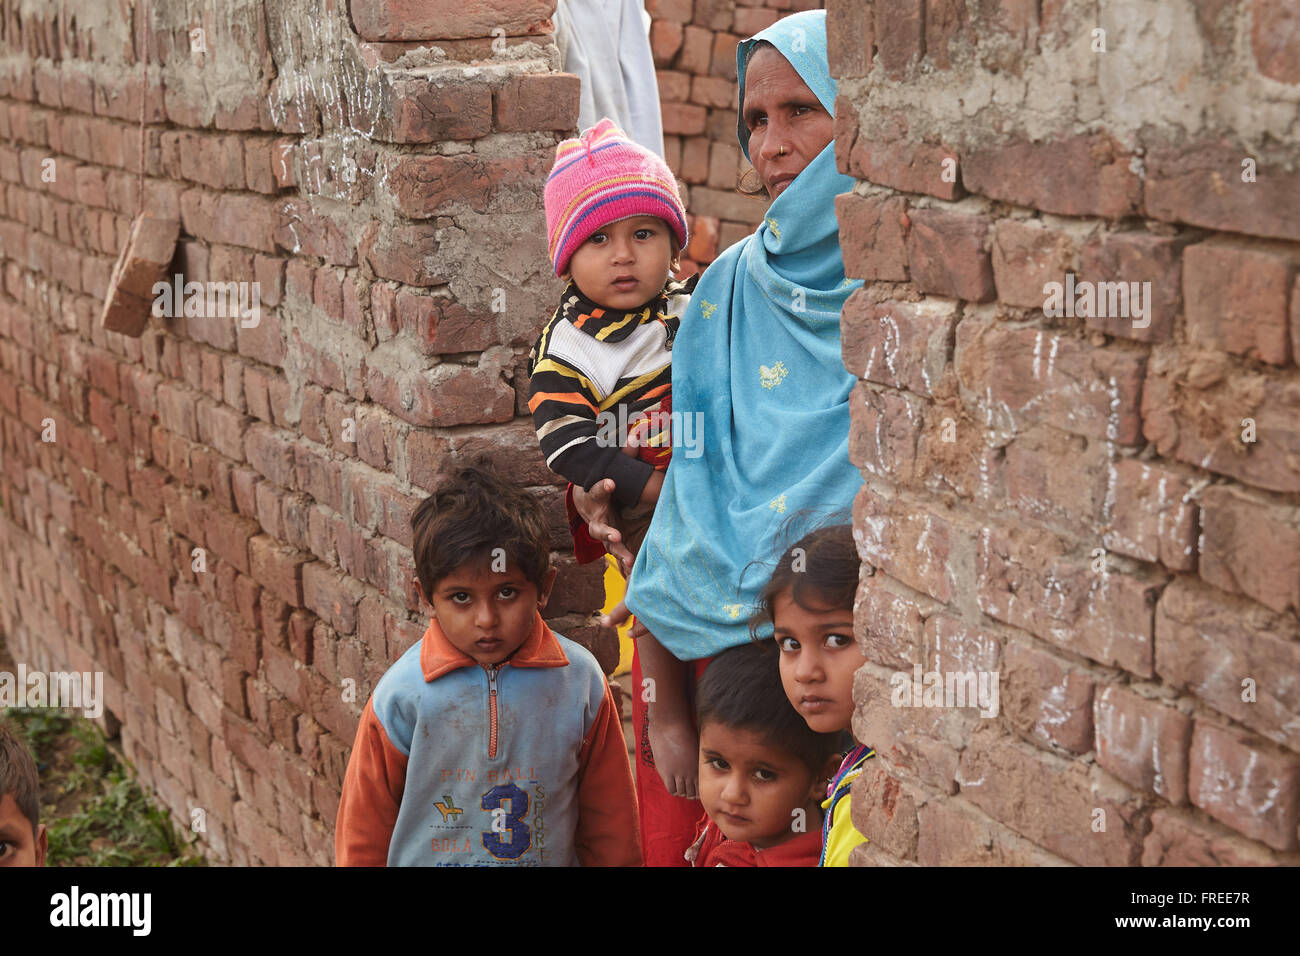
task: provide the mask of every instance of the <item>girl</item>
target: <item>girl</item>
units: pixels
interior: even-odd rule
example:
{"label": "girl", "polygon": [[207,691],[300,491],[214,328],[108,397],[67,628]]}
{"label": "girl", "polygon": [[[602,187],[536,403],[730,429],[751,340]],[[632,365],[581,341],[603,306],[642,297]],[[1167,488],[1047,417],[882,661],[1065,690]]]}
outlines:
{"label": "girl", "polygon": [[[780,652],[779,667],[786,696],[811,729],[819,733],[852,732],[854,674],[864,659],[853,635],[853,608],[859,574],[859,559],[849,524],[825,527],[809,534],[785,551],[759,599],[759,609],[749,623],[753,634],[770,623]],[[856,741],[829,783],[824,809],[823,844],[819,866],[847,866],[849,852],[867,839],[854,828],[850,816],[850,786],[875,750]]]}

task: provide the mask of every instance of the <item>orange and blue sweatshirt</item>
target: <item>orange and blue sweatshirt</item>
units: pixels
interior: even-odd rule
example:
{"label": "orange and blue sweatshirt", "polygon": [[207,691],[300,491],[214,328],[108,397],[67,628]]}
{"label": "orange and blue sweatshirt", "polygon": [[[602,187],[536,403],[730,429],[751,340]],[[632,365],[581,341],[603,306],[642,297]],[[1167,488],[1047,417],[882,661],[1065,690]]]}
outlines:
{"label": "orange and blue sweatshirt", "polygon": [[346,772],[336,826],[336,861],[339,866],[425,865],[636,866],[642,863],[634,788],[619,716],[604,674],[587,649],[551,631],[538,614],[527,641],[505,662],[489,669],[453,647],[434,620],[422,639],[385,672],[364,710]]}

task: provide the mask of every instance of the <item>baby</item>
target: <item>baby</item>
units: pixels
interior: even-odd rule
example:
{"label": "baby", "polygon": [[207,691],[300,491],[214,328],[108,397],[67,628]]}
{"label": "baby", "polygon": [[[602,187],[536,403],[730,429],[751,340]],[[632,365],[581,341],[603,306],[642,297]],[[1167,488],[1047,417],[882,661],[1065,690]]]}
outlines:
{"label": "baby", "polygon": [[[635,556],[647,532],[671,455],[671,348],[697,276],[682,282],[670,280],[687,237],[685,212],[673,175],[661,158],[631,141],[606,118],[578,138],[561,142],[544,190],[550,253],[557,276],[568,279],[559,307],[543,329],[531,355],[530,409],[548,467],[585,491],[610,478],[624,546]],[[646,733],[660,779],[670,795],[695,797],[696,742],[686,697],[686,668],[642,628],[637,639],[637,657],[646,691],[633,703],[648,702]],[[638,791],[645,795],[649,780],[638,778]]]}
{"label": "baby", "polygon": [[635,554],[650,522],[671,452],[671,347],[696,277],[683,282],[670,281],[687,238],[685,213],[671,172],[661,158],[632,142],[607,118],[578,138],[562,142],[545,187],[549,247],[556,275],[569,280],[554,316],[547,322],[531,354],[530,408],[548,467],[587,491],[604,478],[615,480],[613,499],[620,512],[624,544]]}

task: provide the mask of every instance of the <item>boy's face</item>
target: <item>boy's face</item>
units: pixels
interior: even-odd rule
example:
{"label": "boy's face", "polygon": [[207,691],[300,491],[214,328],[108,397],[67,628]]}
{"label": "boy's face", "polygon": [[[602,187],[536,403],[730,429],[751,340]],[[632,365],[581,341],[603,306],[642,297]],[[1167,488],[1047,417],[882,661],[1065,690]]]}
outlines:
{"label": "boy's face", "polygon": [[[759,849],[774,846],[820,825],[815,818],[820,780],[800,759],[769,744],[756,732],[709,721],[700,729],[699,772],[700,799],[709,817],[728,839],[748,843]],[[803,808],[803,831],[793,829],[798,816],[793,811]]]}
{"label": "boy's face", "polygon": [[44,866],[47,846],[46,828],[44,824],[39,824],[34,838],[31,823],[21,810],[13,794],[7,792],[0,800],[0,867],[19,867]]}
{"label": "boy's face", "polygon": [[780,651],[780,673],[787,697],[814,732],[827,733],[850,729],[854,708],[852,693],[854,673],[863,663],[864,658],[853,636],[853,617],[850,609],[809,610],[797,604],[788,592],[776,597],[773,603],[774,636]]}
{"label": "boy's face", "polygon": [[433,606],[434,616],[451,644],[481,665],[494,666],[508,659],[526,640],[532,629],[537,611],[545,608],[557,571],[556,567],[548,570],[541,590],[515,566],[508,564],[505,571],[492,571],[490,560],[479,564],[465,564],[437,582],[432,595],[422,595]]}
{"label": "boy's face", "polygon": [[583,294],[601,306],[613,309],[635,309],[658,295],[669,275],[674,256],[672,250],[672,234],[667,224],[657,217],[640,215],[610,223],[590,236],[573,254],[568,265],[569,274]]}

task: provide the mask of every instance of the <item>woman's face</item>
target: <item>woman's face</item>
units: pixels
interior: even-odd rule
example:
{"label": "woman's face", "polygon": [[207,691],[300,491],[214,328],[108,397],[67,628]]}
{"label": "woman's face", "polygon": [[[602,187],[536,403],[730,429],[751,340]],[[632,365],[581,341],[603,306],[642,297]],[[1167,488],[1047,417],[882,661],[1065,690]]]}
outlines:
{"label": "woman's face", "polygon": [[788,61],[774,48],[763,46],[755,52],[746,68],[744,101],[742,105],[742,118],[750,134],[749,149],[751,162],[771,197],[775,199],[804,168],[832,141],[834,120]]}

